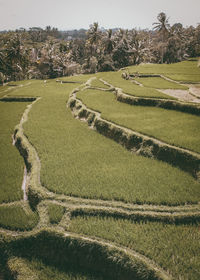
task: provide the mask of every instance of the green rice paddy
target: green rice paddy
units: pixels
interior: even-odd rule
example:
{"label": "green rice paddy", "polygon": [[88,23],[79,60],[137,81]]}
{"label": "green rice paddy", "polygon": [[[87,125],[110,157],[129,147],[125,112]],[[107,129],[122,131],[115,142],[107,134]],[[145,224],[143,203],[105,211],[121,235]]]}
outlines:
{"label": "green rice paddy", "polygon": [[137,85],[130,80],[126,80],[121,77],[122,73],[121,71],[117,72],[111,72],[99,73],[98,72],[97,77],[103,78],[102,79],[111,84],[115,87],[121,88],[123,91],[125,93],[136,96],[143,97],[155,98],[168,99],[173,99],[173,98],[165,94],[160,92],[154,88],[148,88]]}
{"label": "green rice paddy", "polygon": [[126,127],[138,132],[140,132],[166,142],[170,144],[186,148],[200,153],[200,117],[172,110],[168,110],[154,107],[134,106],[118,102],[115,97],[111,92],[104,92],[104,91],[88,89],[78,93],[77,97],[81,99],[86,106],[99,112],[101,112],[102,117],[115,123]]}
{"label": "green rice paddy", "polygon": [[142,84],[143,86],[152,88],[163,89],[178,89],[187,90],[188,88],[179,84],[166,80],[160,77],[148,77],[144,78],[134,78],[134,80],[135,80]]}
{"label": "green rice paddy", "polygon": [[41,163],[41,183],[48,189],[54,192],[67,195],[110,200],[114,199],[129,202],[139,203],[168,204],[182,204],[186,202],[197,202],[200,194],[199,184],[192,177],[178,169],[172,167],[165,163],[131,154],[119,145],[89,129],[86,124],[82,123],[78,120],[74,119],[69,109],[66,110],[66,104],[70,91],[75,86],[56,85],[53,81],[43,86],[43,94],[49,97],[40,99],[34,106],[29,115],[29,120],[24,126],[26,134],[29,140],[37,149]]}
{"label": "green rice paddy", "polygon": [[130,73],[134,73],[153,74],[161,74],[167,77],[178,81],[182,81],[188,83],[195,83],[195,82],[199,83],[200,81],[200,69],[197,65],[197,61],[182,61],[182,62],[171,64],[144,64],[137,66],[131,66],[127,68]]}

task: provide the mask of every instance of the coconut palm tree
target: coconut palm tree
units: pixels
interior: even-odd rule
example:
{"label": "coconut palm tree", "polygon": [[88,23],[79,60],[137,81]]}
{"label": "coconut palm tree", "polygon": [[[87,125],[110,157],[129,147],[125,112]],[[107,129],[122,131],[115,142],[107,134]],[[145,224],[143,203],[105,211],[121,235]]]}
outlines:
{"label": "coconut palm tree", "polygon": [[162,41],[161,58],[161,63],[163,63],[164,49],[164,42],[168,36],[169,32],[168,30],[170,26],[168,22],[168,19],[165,13],[161,12],[162,13],[159,13],[157,17],[158,21],[158,22],[152,24],[155,25],[153,29],[157,31],[161,34]]}
{"label": "coconut palm tree", "polygon": [[106,54],[110,54],[113,50],[114,46],[114,42],[112,37],[112,33],[113,33],[112,29],[108,29],[110,30],[107,30],[106,34],[106,38],[104,40],[104,53]]}
{"label": "coconut palm tree", "polygon": [[88,37],[88,43],[90,46],[91,53],[93,56],[96,52],[98,43],[100,41],[101,37],[101,32],[99,30],[99,26],[97,22],[94,22],[93,25],[90,26],[90,28],[87,33]]}

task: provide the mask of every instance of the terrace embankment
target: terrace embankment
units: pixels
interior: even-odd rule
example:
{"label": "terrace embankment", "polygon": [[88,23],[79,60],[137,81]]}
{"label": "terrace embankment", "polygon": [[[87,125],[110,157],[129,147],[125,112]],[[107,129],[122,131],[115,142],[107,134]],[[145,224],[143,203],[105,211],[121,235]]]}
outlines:
{"label": "terrace embankment", "polygon": [[[109,86],[109,90],[113,91],[116,97],[117,101],[119,101],[130,105],[141,106],[145,106],[158,107],[170,110],[174,110],[186,113],[194,114],[199,116],[200,114],[200,105],[198,104],[190,103],[186,103],[182,101],[173,100],[160,98],[150,97],[152,98],[144,97],[140,97],[128,94],[123,92],[124,91],[120,88],[115,87],[111,84],[102,79],[100,79],[105,85]],[[174,91],[172,90],[167,89],[165,90],[158,90],[164,93],[167,93],[167,91]],[[176,97],[180,97],[180,92],[175,96]],[[176,91],[177,92],[182,90],[173,90]],[[189,101],[186,97],[185,101]],[[200,98],[199,100],[197,99],[198,103],[200,102]],[[106,89],[102,89],[100,90],[104,90]]]}
{"label": "terrace embankment", "polygon": [[115,91],[116,99],[121,102],[123,102],[127,104],[141,106],[147,106],[158,107],[166,109],[179,111],[181,112],[188,113],[200,116],[200,105],[185,103],[180,101],[170,100],[152,98],[148,98],[132,96],[127,94],[123,93],[121,89],[117,88]]}
{"label": "terrace embankment", "polygon": [[[198,87],[196,87],[192,84],[181,83],[181,82],[171,79],[170,78],[165,76],[165,75],[160,74],[153,75],[155,74],[138,74],[140,73],[134,74],[122,73],[122,78],[129,80],[141,86],[145,86],[145,84],[148,88],[150,85],[156,88],[156,80],[155,82],[155,86],[154,85],[153,80],[154,82],[154,78],[159,79],[164,81],[159,85],[158,83],[157,87],[158,86],[157,90],[165,94],[175,98],[181,101],[186,102],[200,103],[199,96],[200,96]],[[151,78],[151,83],[150,81]]]}
{"label": "terrace embankment", "polygon": [[74,269],[79,271],[88,272],[95,275],[99,275],[103,277],[103,279],[121,279],[125,280],[133,279],[142,280],[155,279],[164,280],[171,279],[171,277],[151,260],[138,253],[133,250],[117,245],[114,243],[105,241],[101,239],[86,237],[73,233],[62,233],[48,228],[31,234],[22,235],[3,244],[5,254],[4,258],[9,259],[9,256],[15,256],[29,259],[36,258],[47,264],[55,266],[62,270],[70,269]]}
{"label": "terrace embankment", "polygon": [[100,117],[100,113],[93,110],[87,108],[80,100],[76,98],[74,94],[69,100],[68,104],[72,111],[75,117],[87,121],[88,125],[96,129],[96,131],[103,135],[112,139],[122,145],[129,150],[134,153],[164,161],[174,166],[176,166],[189,173],[198,180],[200,179],[200,155],[191,151],[167,144],[163,142],[153,138],[131,130],[115,124]]}

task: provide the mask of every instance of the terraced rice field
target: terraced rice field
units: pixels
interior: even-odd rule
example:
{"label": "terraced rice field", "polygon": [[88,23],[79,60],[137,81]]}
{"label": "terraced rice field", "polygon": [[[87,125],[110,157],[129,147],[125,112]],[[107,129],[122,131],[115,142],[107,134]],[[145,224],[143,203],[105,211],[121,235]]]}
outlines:
{"label": "terraced rice field", "polygon": [[[33,80],[13,83],[0,88],[1,143],[0,188],[0,263],[0,279],[66,279],[70,280],[99,279],[147,279],[200,279],[199,254],[200,234],[199,228],[200,216],[199,211],[200,189],[200,120],[200,107],[198,102],[186,103],[161,92],[157,89],[175,89],[189,91],[188,87],[181,83],[166,80],[165,77],[188,83],[200,81],[197,77],[199,71],[192,60],[171,65],[144,65],[129,67],[118,72],[83,75],[47,81]],[[163,76],[157,77],[143,77],[126,80],[121,77],[123,72],[142,74],[158,74]],[[23,176],[25,184],[22,191]]]}

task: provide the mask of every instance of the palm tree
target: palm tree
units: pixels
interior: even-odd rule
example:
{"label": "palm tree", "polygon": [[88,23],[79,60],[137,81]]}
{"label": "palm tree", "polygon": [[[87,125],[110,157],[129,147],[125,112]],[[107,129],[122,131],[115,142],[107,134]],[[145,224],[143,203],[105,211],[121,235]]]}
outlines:
{"label": "palm tree", "polygon": [[153,29],[157,31],[161,34],[162,40],[162,48],[161,59],[161,63],[163,63],[164,50],[163,47],[164,41],[167,37],[169,33],[168,29],[169,29],[170,26],[168,22],[168,19],[165,13],[161,12],[162,13],[159,13],[157,17],[158,21],[158,22],[152,24],[156,26]]}
{"label": "palm tree", "polygon": [[10,74],[14,80],[19,76],[25,74],[27,68],[29,63],[29,56],[28,51],[24,46],[21,41],[21,39],[19,35],[18,34],[11,37],[10,38],[7,43],[6,46],[5,50],[6,54],[6,60],[8,67],[7,71],[9,76]]}
{"label": "palm tree", "polygon": [[98,42],[100,41],[101,37],[101,32],[99,30],[99,26],[97,22],[94,22],[93,25],[90,26],[90,28],[87,33],[88,37],[88,43],[90,44],[91,54],[93,55],[96,51]]}
{"label": "palm tree", "polygon": [[104,53],[107,54],[111,54],[111,51],[112,53],[114,47],[113,45],[114,43],[112,37],[112,33],[113,33],[112,29],[108,29],[110,30],[107,30],[106,35],[106,37],[104,41]]}

